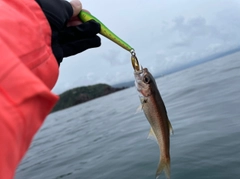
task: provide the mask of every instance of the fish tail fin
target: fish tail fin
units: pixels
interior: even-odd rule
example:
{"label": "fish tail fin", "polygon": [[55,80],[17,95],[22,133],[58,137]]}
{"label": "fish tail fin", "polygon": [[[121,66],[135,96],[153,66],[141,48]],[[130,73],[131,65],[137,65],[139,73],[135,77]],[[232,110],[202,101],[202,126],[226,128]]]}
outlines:
{"label": "fish tail fin", "polygon": [[165,174],[167,179],[170,179],[170,158],[168,158],[164,157],[160,159],[160,164],[159,162],[158,168],[156,174],[156,179],[160,176],[161,173],[164,169]]}

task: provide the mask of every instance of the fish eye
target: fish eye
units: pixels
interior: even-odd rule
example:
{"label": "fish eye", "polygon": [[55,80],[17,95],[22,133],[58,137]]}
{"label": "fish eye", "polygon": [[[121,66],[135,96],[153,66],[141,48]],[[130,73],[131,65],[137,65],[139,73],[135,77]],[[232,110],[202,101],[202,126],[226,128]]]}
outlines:
{"label": "fish eye", "polygon": [[144,83],[148,84],[152,81],[151,80],[149,76],[144,76],[143,80],[144,82]]}

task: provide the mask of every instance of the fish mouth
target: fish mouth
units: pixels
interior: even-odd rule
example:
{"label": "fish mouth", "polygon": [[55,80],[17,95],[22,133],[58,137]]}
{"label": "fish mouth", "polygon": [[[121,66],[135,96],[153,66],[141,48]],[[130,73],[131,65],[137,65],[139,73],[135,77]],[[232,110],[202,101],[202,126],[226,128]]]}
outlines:
{"label": "fish mouth", "polygon": [[141,80],[142,79],[143,71],[144,70],[140,70],[138,71],[134,71],[135,81]]}
{"label": "fish mouth", "polygon": [[148,73],[148,69],[146,68],[142,68],[141,66],[141,69],[137,71],[136,70],[134,71],[135,81],[140,80],[142,81],[143,80],[143,76],[147,73]]}
{"label": "fish mouth", "polygon": [[144,82],[143,83],[143,78],[146,72],[148,71],[147,68],[141,68],[141,70],[136,71],[136,70],[134,71],[135,81],[135,85],[138,91],[139,92],[141,93],[143,89],[147,89],[148,88]]}
{"label": "fish mouth", "polygon": [[142,81],[143,77],[144,70],[142,67],[141,69],[137,71],[137,70],[134,71],[135,81],[136,82]]}

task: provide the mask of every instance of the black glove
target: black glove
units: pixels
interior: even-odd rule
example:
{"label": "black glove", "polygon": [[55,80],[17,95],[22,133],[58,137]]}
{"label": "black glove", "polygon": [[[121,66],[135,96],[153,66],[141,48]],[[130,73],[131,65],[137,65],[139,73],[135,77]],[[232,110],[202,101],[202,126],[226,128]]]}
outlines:
{"label": "black glove", "polygon": [[92,20],[84,23],[80,25],[76,26],[67,27],[67,23],[73,15],[73,11],[72,7],[70,3],[64,0],[36,0],[42,9],[51,27],[52,31],[52,49],[55,56],[59,64],[61,63],[63,58],[69,56],[74,55],[90,48],[97,47],[101,46],[101,40],[96,34],[100,32],[100,24]]}

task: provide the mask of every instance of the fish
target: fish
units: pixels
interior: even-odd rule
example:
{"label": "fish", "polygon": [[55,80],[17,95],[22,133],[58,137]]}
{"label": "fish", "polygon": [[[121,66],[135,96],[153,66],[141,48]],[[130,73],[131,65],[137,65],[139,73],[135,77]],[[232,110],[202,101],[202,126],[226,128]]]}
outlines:
{"label": "fish", "polygon": [[166,178],[170,179],[170,136],[173,132],[172,126],[168,118],[167,111],[163,100],[158,89],[156,82],[154,78],[147,68],[142,68],[139,70],[134,70],[135,84],[137,90],[140,94],[141,109],[143,110],[146,117],[151,127],[149,133],[148,138],[156,140],[159,146],[160,152],[160,157],[158,167],[156,173],[156,179],[160,176],[161,172],[164,171],[166,176]]}

